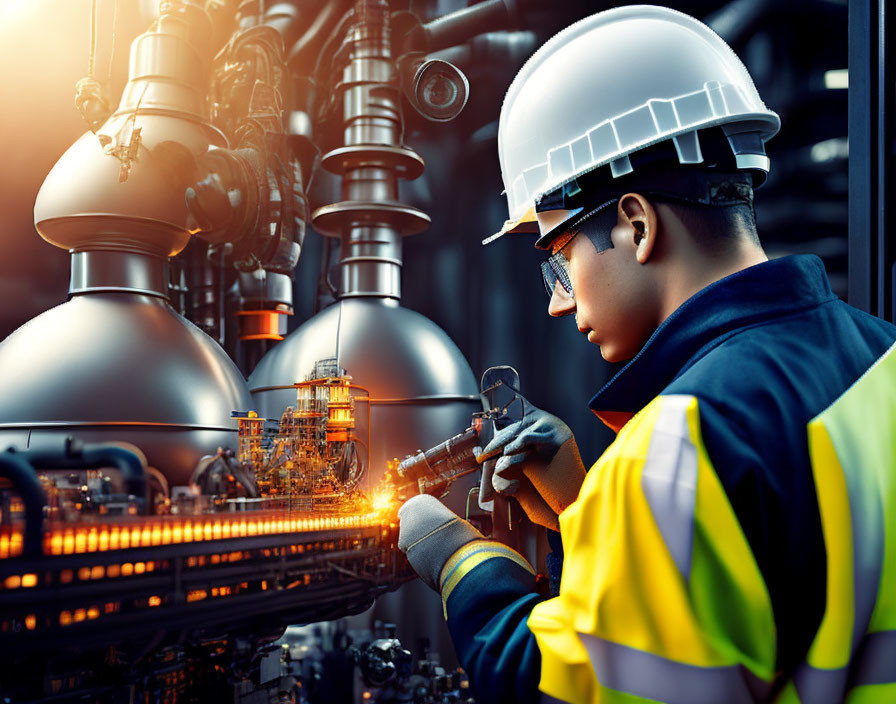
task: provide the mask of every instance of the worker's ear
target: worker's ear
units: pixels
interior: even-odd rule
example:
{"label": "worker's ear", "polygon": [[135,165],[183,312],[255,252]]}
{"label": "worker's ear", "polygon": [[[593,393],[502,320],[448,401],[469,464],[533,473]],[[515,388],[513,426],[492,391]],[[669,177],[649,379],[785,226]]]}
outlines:
{"label": "worker's ear", "polygon": [[619,199],[619,225],[625,226],[626,238],[631,237],[630,241],[635,250],[636,260],[641,264],[645,264],[651,257],[658,234],[658,219],[656,211],[652,204],[643,195],[636,193],[627,193]]}

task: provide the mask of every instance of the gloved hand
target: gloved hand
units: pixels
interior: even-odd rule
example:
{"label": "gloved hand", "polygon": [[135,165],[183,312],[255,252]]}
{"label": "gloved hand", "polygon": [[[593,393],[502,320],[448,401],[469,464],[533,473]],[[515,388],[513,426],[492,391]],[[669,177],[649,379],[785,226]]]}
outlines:
{"label": "gloved hand", "polygon": [[585,477],[585,471],[574,437],[568,426],[558,418],[533,406],[521,396],[523,404],[523,419],[499,431],[477,459],[492,456],[500,450],[501,454],[496,463],[492,480],[493,487],[498,494],[515,496],[532,521],[553,530],[559,530],[558,515],[576,499]]}
{"label": "gloved hand", "polygon": [[443,567],[454,554],[463,546],[475,540],[481,540],[485,537],[468,522],[460,518],[433,496],[424,494],[411,498],[402,505],[398,512],[400,524],[399,529],[398,548],[405,552],[411,565],[424,582],[437,591],[440,589],[440,575]]}

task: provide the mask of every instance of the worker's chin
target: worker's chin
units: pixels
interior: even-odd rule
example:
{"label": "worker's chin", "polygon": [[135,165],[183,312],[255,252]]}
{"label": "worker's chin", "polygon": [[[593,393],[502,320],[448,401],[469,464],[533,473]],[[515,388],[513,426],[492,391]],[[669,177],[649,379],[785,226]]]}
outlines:
{"label": "worker's chin", "polygon": [[613,363],[623,362],[632,358],[633,355],[629,354],[619,346],[605,341],[592,341],[590,334],[588,340],[599,346],[602,357],[608,362]]}

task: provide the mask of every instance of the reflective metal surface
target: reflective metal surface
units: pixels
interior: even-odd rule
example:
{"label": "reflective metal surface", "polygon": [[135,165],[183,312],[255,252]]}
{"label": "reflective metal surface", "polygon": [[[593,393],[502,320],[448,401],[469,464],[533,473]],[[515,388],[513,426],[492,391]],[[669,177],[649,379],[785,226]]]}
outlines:
{"label": "reflective metal surface", "polygon": [[430,216],[398,199],[398,179],[414,179],[422,173],[422,158],[402,144],[403,124],[400,93],[396,90],[397,72],[393,62],[389,8],[387,0],[355,0],[354,20],[345,37],[346,59],[342,66],[342,82],[337,88],[342,94],[343,145],[323,156],[323,167],[342,176],[341,201],[318,208],[313,215],[314,227],[324,234],[341,237],[341,297],[385,296],[400,299],[401,237],[423,231],[430,225]]}
{"label": "reflective metal surface", "polygon": [[191,180],[196,158],[211,146],[226,146],[225,137],[206,120],[205,111],[208,42],[211,37],[211,22],[204,9],[192,3],[168,4],[149,31],[136,38],[131,49],[129,79],[116,112],[95,133],[87,132],[65,152],[47,176],[35,202],[35,226],[44,239],[64,249],[106,248],[143,252],[164,257],[180,252],[190,238],[184,193]]}
{"label": "reflective metal surface", "polygon": [[167,262],[160,258],[131,252],[117,251],[93,250],[72,253],[71,264],[70,294],[107,291],[118,291],[140,293],[167,298],[169,281]]}
{"label": "reflective metal surface", "polygon": [[371,460],[372,480],[376,481],[386,469],[386,461],[435,444],[466,427],[472,412],[481,409],[476,381],[466,361],[456,346],[439,327],[426,318],[385,298],[353,298],[340,300],[298,328],[264,357],[248,379],[256,409],[262,417],[278,418],[287,405],[295,405],[295,390],[289,385],[304,379],[318,360],[335,356],[357,384],[369,389],[371,398]]}
{"label": "reflective metal surface", "polygon": [[109,292],[79,295],[29,321],[0,344],[0,445],[34,446],[70,434],[86,442],[123,441],[134,443],[146,454],[149,464],[161,470],[172,485],[186,484],[198,459],[222,446],[236,448],[236,422],[229,417],[232,410],[244,410],[251,404],[246,384],[234,364],[214,341],[172,310],[166,301],[156,296]]}
{"label": "reflective metal surface", "polygon": [[[265,355],[248,380],[257,412],[264,417],[278,418],[287,405],[295,405],[296,393],[289,385],[306,377],[316,360],[335,356],[357,384],[370,390],[370,480],[377,483],[386,469],[386,462],[434,445],[468,427],[473,412],[482,410],[476,380],[459,349],[438,326],[420,314],[401,307],[392,298],[348,298],[341,299],[299,327]],[[434,649],[449,656],[453,649],[442,615],[439,596],[417,579],[393,593],[380,597],[371,613],[359,618],[359,626],[375,619],[398,624],[398,635],[406,642],[416,642],[422,637],[428,638]],[[476,483],[475,475],[457,481],[444,503],[463,516],[468,489]]]}

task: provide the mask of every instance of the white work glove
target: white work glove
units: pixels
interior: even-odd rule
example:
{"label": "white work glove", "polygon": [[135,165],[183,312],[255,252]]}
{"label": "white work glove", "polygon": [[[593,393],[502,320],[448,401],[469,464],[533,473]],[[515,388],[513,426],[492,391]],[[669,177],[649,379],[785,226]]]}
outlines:
{"label": "white work glove", "polygon": [[485,537],[468,522],[460,518],[433,496],[424,494],[410,499],[402,505],[398,512],[400,524],[399,529],[398,548],[406,553],[409,562],[422,580],[432,588],[439,592],[441,571],[450,558],[463,546],[475,540],[481,540]]}
{"label": "white work glove", "polygon": [[567,425],[558,418],[533,406],[521,396],[523,406],[523,419],[497,432],[479,457],[493,456],[500,451],[492,479],[493,488],[498,494],[515,497],[533,522],[554,530],[559,530],[558,516],[576,499],[585,477],[585,469],[572,433]]}

